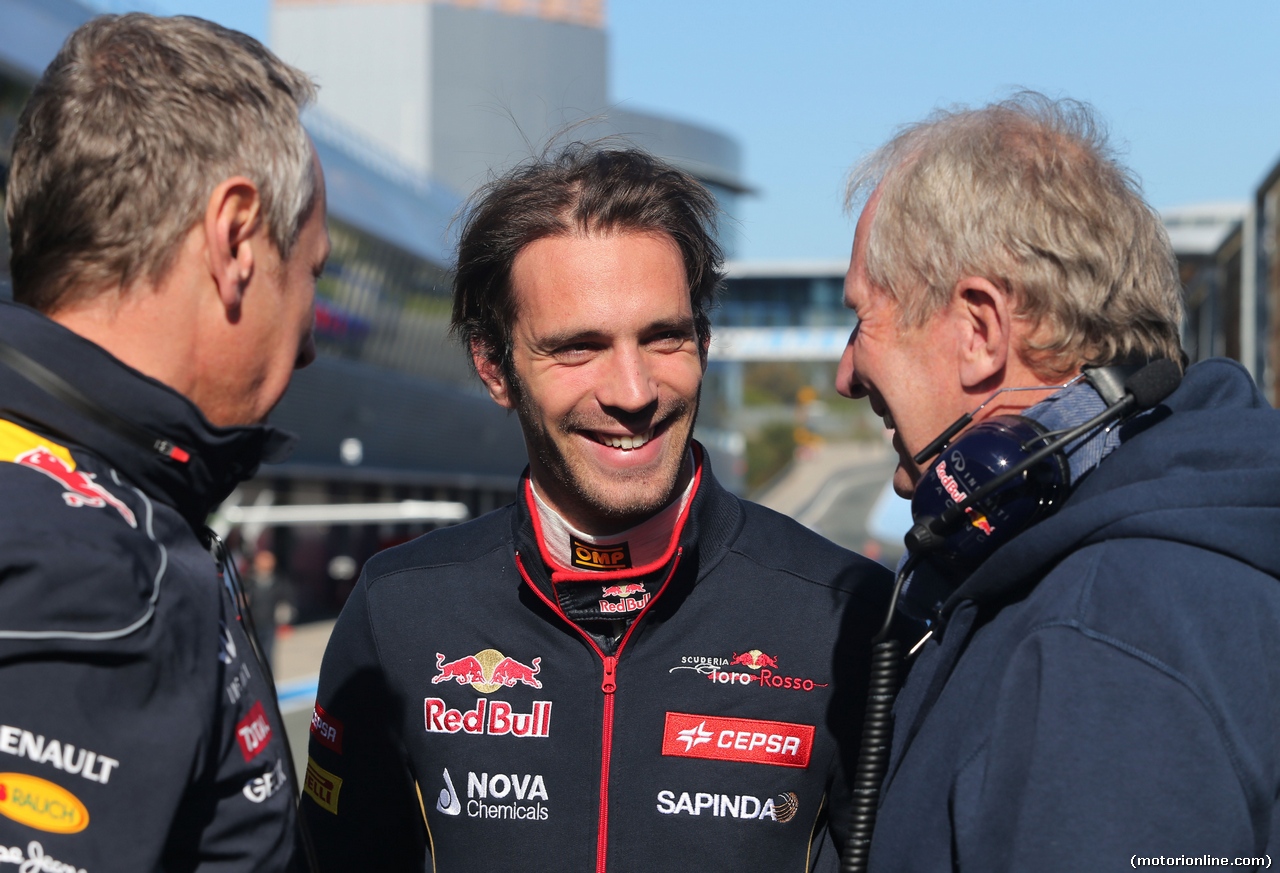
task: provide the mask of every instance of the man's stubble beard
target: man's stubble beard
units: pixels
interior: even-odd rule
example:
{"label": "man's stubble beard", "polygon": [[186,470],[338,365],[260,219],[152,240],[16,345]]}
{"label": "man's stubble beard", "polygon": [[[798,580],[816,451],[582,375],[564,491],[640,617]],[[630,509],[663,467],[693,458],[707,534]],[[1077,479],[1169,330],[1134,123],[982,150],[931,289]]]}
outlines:
{"label": "man's stubble beard", "polygon": [[[562,501],[570,502],[579,517],[599,520],[612,529],[623,530],[640,523],[666,507],[673,498],[689,448],[700,404],[701,384],[691,404],[681,398],[659,409],[651,418],[655,425],[660,423],[666,428],[663,439],[669,438],[673,427],[686,426],[684,416],[688,413],[687,430],[679,452],[668,458],[666,467],[654,473],[636,471],[633,475],[621,471],[613,481],[614,488],[596,489],[592,476],[577,471],[542,423],[539,411],[528,401],[528,393],[513,374],[507,379],[516,399],[516,409],[529,450],[554,480]],[[565,439],[576,439],[583,430],[598,430],[590,425],[597,424],[571,412],[552,424]],[[642,486],[656,477],[661,477],[660,487],[646,500],[644,493],[648,488],[627,488],[634,483]],[[618,491],[631,491],[631,499],[619,498]],[[609,419],[609,423],[617,423],[619,419]]]}

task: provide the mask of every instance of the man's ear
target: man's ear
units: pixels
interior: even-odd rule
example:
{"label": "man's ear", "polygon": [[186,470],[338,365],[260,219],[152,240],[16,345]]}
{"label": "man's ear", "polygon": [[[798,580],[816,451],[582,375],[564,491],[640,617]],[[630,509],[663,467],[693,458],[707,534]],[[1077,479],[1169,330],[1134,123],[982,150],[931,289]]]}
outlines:
{"label": "man's ear", "polygon": [[515,409],[515,399],[508,379],[499,360],[491,357],[486,345],[474,340],[471,344],[471,353],[475,369],[495,403],[507,409]]}
{"label": "man's ear", "polygon": [[232,319],[238,318],[242,295],[256,267],[255,236],[262,226],[261,198],[257,185],[241,175],[224,180],[215,188],[208,201],[204,218],[207,264],[222,303]]}
{"label": "man's ear", "polygon": [[964,387],[974,389],[1001,381],[1008,365],[1013,346],[1013,301],[1008,291],[1001,285],[981,277],[967,276],[960,279],[953,288],[952,297],[953,313],[957,319],[960,332],[960,378]]}

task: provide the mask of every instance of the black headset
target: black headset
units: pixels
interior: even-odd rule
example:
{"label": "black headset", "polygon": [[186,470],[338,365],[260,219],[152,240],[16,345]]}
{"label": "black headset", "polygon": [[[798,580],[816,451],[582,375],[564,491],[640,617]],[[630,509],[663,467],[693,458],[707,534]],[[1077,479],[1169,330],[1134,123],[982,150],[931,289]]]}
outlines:
{"label": "black headset", "polygon": [[1064,447],[1129,415],[1155,407],[1180,385],[1182,368],[1169,358],[1148,362],[1083,369],[1082,379],[1091,385],[1107,405],[1101,413],[1073,428],[1051,432],[1029,417],[1013,415],[995,416],[974,426],[953,445],[948,441],[972,420],[973,413],[965,414],[913,459],[918,464],[930,462],[916,486],[912,502],[913,527],[904,539],[909,552],[926,557],[945,572],[968,574],[1003,544],[1057,509],[1073,485]]}

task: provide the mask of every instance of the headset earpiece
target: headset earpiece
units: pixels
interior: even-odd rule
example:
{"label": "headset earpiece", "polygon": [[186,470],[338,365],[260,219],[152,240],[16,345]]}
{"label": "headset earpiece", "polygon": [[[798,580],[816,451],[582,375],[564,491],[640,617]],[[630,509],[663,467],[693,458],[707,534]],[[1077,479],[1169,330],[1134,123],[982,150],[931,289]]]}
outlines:
{"label": "headset earpiece", "polygon": [[908,536],[908,547],[926,554],[943,572],[968,574],[1011,538],[1057,508],[1070,486],[1069,464],[1061,451],[1054,452],[968,507],[960,521],[946,525],[937,524],[947,509],[962,501],[1027,458],[1029,454],[1044,444],[1046,429],[1032,419],[1014,415],[995,416],[970,428],[962,437],[931,461],[917,484],[912,502],[912,515],[917,527]]}

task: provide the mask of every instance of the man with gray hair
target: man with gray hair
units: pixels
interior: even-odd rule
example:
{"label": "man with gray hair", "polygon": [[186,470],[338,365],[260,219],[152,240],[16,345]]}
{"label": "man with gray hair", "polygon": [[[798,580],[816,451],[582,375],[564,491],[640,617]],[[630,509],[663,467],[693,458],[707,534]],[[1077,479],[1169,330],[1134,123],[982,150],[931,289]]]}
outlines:
{"label": "man with gray hair", "polygon": [[286,870],[295,866],[296,784],[268,669],[255,655],[225,551],[203,525],[213,506],[292,440],[262,423],[297,368],[312,360],[313,291],[329,251],[323,175],[298,113],[314,94],[310,81],[249,37],[202,20],[133,15],[96,17],[73,33],[35,87],[16,130],[6,206],[15,304],[0,304],[0,769],[0,861],[39,870]]}
{"label": "man with gray hair", "polygon": [[[1242,366],[1222,359],[1186,366],[1180,347],[1181,289],[1169,241],[1130,172],[1117,162],[1091,109],[1029,93],[982,109],[942,112],[903,131],[854,171],[849,200],[864,196],[845,297],[860,318],[839,367],[838,388],[850,398],[866,398],[894,435],[897,492],[913,501],[897,611],[928,626],[892,715],[892,746],[883,754],[884,725],[871,718],[858,778],[865,790],[845,859],[850,870],[1078,871],[1173,863],[1264,866],[1280,847],[1280,583],[1280,423]],[[898,656],[884,643],[876,659],[890,672]]]}

